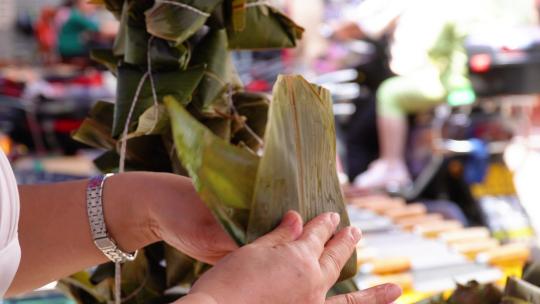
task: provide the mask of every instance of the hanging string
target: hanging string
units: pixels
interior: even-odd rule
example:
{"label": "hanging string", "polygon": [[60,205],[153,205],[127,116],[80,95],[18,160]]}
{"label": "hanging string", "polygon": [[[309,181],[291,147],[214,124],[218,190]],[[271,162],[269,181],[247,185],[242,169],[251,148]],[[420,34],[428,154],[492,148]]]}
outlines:
{"label": "hanging string", "polygon": [[200,15],[204,17],[210,17],[210,14],[200,10],[194,7],[183,3],[167,0],[157,0],[154,2],[159,3],[168,4],[184,8]]}
{"label": "hanging string", "polygon": [[122,174],[125,170],[125,161],[127,145],[127,139],[129,126],[134,110],[139,99],[140,93],[145,82],[149,75],[147,71],[141,78],[137,87],[136,92],[133,99],[124,127],[120,141],[120,153],[119,168],[118,172]]}
{"label": "hanging string", "polygon": [[156,125],[157,126],[159,119],[158,114],[159,116],[159,110],[158,99],[156,91],[156,88],[152,72],[151,51],[151,45],[153,41],[154,37],[155,36],[151,36],[148,41],[147,48],[147,67],[148,67],[147,71],[149,76],[153,100],[154,110],[154,124],[152,128],[149,132],[150,133],[155,130]]}
{"label": "hanging string", "polygon": [[260,6],[272,6],[272,5],[269,1],[263,0],[261,1],[256,1],[248,3],[246,3],[244,7],[247,8],[255,7]]}
{"label": "hanging string", "polygon": [[[159,116],[158,99],[157,97],[156,88],[153,77],[152,72],[150,49],[154,37],[152,36],[148,39],[147,49],[147,70],[140,80],[135,93],[124,127],[120,141],[120,148],[119,173],[123,173],[125,170],[125,161],[127,150],[127,144],[129,127],[133,114],[134,110],[139,99],[140,94],[145,83],[148,78],[150,79],[150,84],[154,108],[154,118],[155,120],[154,125],[151,131],[154,130],[158,122]],[[121,284],[122,280],[121,273],[121,263],[115,263],[115,273],[114,296],[114,304],[122,304]],[[137,293],[146,283],[146,277],[145,280],[136,291]],[[131,298],[135,292],[126,298]]]}
{"label": "hanging string", "polygon": [[[148,76],[148,71],[141,78],[140,80],[126,121],[123,132],[120,142],[121,146],[120,150],[119,173],[123,173],[125,169],[125,161],[127,146],[127,135],[132,115],[140,94],[142,88]],[[117,262],[115,264],[115,272],[114,295],[114,304],[121,304],[121,263]]]}

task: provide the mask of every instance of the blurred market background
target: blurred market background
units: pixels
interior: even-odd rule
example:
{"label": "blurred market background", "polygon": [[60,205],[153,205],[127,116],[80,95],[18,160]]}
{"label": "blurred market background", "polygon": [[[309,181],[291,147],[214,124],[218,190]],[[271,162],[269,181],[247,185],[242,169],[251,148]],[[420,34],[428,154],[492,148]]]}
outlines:
{"label": "blurred market background", "polygon": [[[270,1],[307,30],[297,49],[257,51],[235,51],[232,55],[241,79],[248,91],[270,92],[278,73],[297,73],[329,89],[333,95],[339,159],[339,171],[352,222],[364,231],[364,239],[359,247],[359,272],[355,282],[362,288],[385,282],[396,282],[406,291],[399,303],[413,303],[442,292],[450,293],[457,285],[474,280],[483,284],[492,283],[502,288],[509,276],[522,277],[524,265],[537,265],[540,228],[540,106],[540,33],[537,1],[446,1],[462,16],[490,15],[481,30],[465,32],[464,40],[452,40],[448,35],[460,33],[460,24],[449,30],[443,26],[435,34],[430,26],[442,13],[435,6],[445,1],[397,0],[283,0]],[[71,135],[81,124],[97,100],[115,101],[116,80],[113,74],[88,56],[90,48],[112,47],[119,24],[104,8],[82,1],[34,0],[0,0],[0,146],[8,155],[20,184],[54,182],[88,177],[99,172],[93,163],[99,152],[72,139]],[[424,88],[417,88],[419,83],[429,87],[438,75],[411,73],[406,67],[416,60],[442,58],[442,62],[450,62],[454,51],[462,51],[464,81],[446,90],[440,100],[427,106],[409,105]],[[40,290],[2,303],[74,303],[59,292],[53,283]],[[386,93],[396,98],[396,103],[406,110],[401,120],[384,120],[385,105],[380,104]],[[399,166],[387,161],[392,153],[399,155]],[[399,82],[410,75],[416,82]],[[530,292],[540,294],[540,288],[533,285]]]}

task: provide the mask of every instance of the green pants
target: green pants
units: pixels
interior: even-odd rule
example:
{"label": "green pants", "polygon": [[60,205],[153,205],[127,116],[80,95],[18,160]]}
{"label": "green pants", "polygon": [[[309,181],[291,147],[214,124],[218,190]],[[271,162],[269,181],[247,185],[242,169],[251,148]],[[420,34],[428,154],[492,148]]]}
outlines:
{"label": "green pants", "polygon": [[397,76],[387,79],[382,83],[377,92],[377,110],[378,115],[386,117],[403,117],[408,114],[412,113],[416,113],[429,110],[433,108],[444,101],[446,97],[446,91],[437,76],[430,73],[418,73],[417,75]]}

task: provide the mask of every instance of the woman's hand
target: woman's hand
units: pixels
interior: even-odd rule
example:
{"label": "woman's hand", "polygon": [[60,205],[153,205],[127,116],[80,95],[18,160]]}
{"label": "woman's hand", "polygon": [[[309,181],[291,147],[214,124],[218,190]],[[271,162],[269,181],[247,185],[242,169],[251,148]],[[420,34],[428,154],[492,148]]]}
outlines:
{"label": "woman's hand", "polygon": [[[336,280],[343,265],[351,253],[359,237],[357,231],[347,228],[339,232],[329,241],[339,221],[327,214],[318,217],[303,228],[299,214],[289,212],[280,226],[273,232],[229,255],[196,283],[192,294],[181,301],[195,300],[196,304],[219,300],[218,304],[267,303],[324,303],[324,295]],[[215,262],[237,248],[206,207],[199,199],[189,179],[169,174],[135,172],[113,176],[106,181],[103,191],[103,201],[105,221],[109,232],[123,250],[130,252],[162,239],[195,258],[211,263]],[[19,238],[23,254],[15,279],[8,291],[9,296],[33,289],[82,269],[108,261],[96,247],[91,237],[85,201],[87,180],[48,185],[20,186],[19,190],[21,203],[21,214],[19,228]],[[326,304],[355,303],[367,303],[360,300],[380,298],[384,304],[396,296],[395,289],[390,288],[385,292],[378,289],[365,293],[358,293],[329,299]]]}
{"label": "woman's hand", "polygon": [[143,176],[146,181],[145,187],[151,195],[145,203],[149,220],[149,226],[156,240],[163,240],[180,251],[194,258],[207,263],[213,264],[226,255],[238,248],[234,242],[223,229],[211,212],[200,199],[193,186],[190,179],[178,175],[159,173],[135,173]]}
{"label": "woman's hand", "polygon": [[289,212],[285,216],[280,226],[270,233],[230,254],[204,275],[196,283],[188,296],[179,301],[179,303],[246,304],[298,304],[302,303],[311,304],[386,304],[396,299],[402,291],[395,285],[385,285],[364,291],[325,299],[327,291],[335,284],[342,268],[352,253],[361,236],[357,228],[347,227],[333,235],[339,222],[339,214],[329,213],[318,216],[303,227],[301,217],[295,212]]}

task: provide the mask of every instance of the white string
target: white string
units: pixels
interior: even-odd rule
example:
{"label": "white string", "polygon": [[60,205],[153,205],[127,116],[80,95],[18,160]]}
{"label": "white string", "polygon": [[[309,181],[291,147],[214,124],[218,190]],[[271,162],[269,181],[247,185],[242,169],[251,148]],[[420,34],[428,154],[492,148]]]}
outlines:
{"label": "white string", "polygon": [[159,3],[161,3],[173,5],[181,7],[191,11],[205,17],[209,17],[211,15],[194,7],[183,3],[167,0],[157,0],[154,2]]}
{"label": "white string", "polygon": [[141,78],[135,93],[128,116],[125,123],[123,132],[120,140],[121,146],[120,150],[119,173],[123,173],[125,170],[125,161],[127,145],[127,136],[130,122],[136,105],[139,99],[140,93],[145,82],[149,75],[147,71]]}
{"label": "white string", "polygon": [[[159,111],[158,106],[158,100],[154,80],[152,74],[150,48],[154,37],[152,36],[148,39],[147,52],[147,72],[142,77],[137,87],[124,128],[121,139],[120,157],[119,166],[119,173],[125,172],[125,159],[127,151],[127,138],[129,126],[137,102],[138,102],[140,93],[147,78],[150,78],[151,89],[155,111],[154,114],[155,122],[152,131],[157,124]],[[121,263],[115,263],[115,277],[114,296],[115,304],[121,304],[122,301],[121,296]]]}
{"label": "white string", "polygon": [[244,7],[247,8],[255,7],[260,6],[271,6],[271,3],[268,1],[264,1],[265,0],[261,1],[257,1],[248,3],[246,3]]}
{"label": "white string", "polygon": [[121,263],[117,262],[115,262],[115,284],[114,289],[115,287],[114,294],[114,298],[115,304],[121,304]]}
{"label": "white string", "polygon": [[154,107],[154,124],[152,128],[148,133],[150,133],[154,130],[157,125],[159,119],[158,114],[159,116],[159,109],[158,100],[157,96],[156,89],[152,73],[152,66],[150,52],[151,44],[155,36],[151,36],[148,41],[147,50],[147,65],[148,69],[147,71],[149,76]]}

